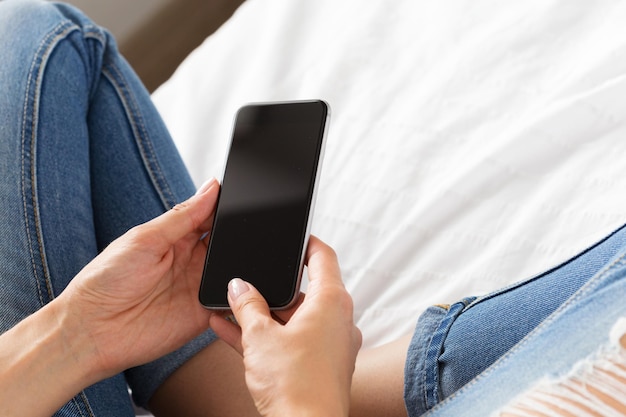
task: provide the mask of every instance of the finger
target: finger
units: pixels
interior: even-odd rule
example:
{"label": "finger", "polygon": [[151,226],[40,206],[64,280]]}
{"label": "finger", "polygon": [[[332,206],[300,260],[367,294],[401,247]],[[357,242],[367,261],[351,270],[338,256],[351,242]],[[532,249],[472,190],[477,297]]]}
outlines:
{"label": "finger", "polygon": [[219,185],[216,179],[211,179],[204,184],[198,191],[198,193],[184,202],[177,205],[172,209],[147,223],[143,226],[156,230],[162,239],[164,245],[172,245],[190,233],[200,230],[214,212],[219,190]]}
{"label": "finger", "polygon": [[259,325],[263,327],[274,323],[269,307],[266,301],[258,291],[250,284],[238,278],[231,280],[228,286],[228,301],[232,311],[244,335],[249,331],[254,331],[259,329]]}
{"label": "finger", "polygon": [[309,240],[307,251],[307,259],[308,277],[311,285],[319,285],[321,280],[326,284],[335,284],[343,286],[343,282],[341,278],[341,273],[336,254],[333,249],[315,236],[311,236]]}
{"label": "finger", "polygon": [[360,329],[356,326],[353,326],[352,335],[353,345],[354,351],[355,353],[359,351],[362,345],[363,339],[362,333]]}
{"label": "finger", "polygon": [[301,292],[298,297],[296,301],[292,306],[287,309],[283,310],[276,310],[272,312],[275,317],[279,321],[283,323],[287,323],[303,302],[305,298],[305,294]]}
{"label": "finger", "polygon": [[220,339],[224,341],[242,355],[243,355],[243,348],[241,342],[241,338],[242,332],[239,326],[231,321],[217,314],[213,314],[210,319],[210,326]]}

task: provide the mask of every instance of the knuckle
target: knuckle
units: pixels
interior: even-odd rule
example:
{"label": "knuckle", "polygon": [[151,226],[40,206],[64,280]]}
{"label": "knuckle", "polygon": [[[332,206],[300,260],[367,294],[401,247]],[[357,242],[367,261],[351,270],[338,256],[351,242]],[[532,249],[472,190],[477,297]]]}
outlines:
{"label": "knuckle", "polygon": [[171,210],[178,212],[182,212],[186,210],[189,206],[189,202],[188,201],[184,201],[175,205]]}
{"label": "knuckle", "polygon": [[325,289],[324,295],[327,299],[328,305],[333,305],[343,314],[348,314],[352,316],[354,307],[352,298],[345,288],[341,285],[335,285],[329,286]]}
{"label": "knuckle", "polygon": [[326,252],[327,252],[327,256],[335,260],[339,259],[338,258],[337,251],[336,253],[335,249],[330,246],[325,244]]}
{"label": "knuckle", "polygon": [[330,246],[325,243],[321,242],[320,243],[321,246],[320,251],[323,256],[329,260],[337,261],[338,257],[338,256],[335,250]]}
{"label": "knuckle", "polygon": [[192,205],[190,200],[186,200],[175,205],[171,210],[176,213],[182,221],[186,222],[187,226],[192,229],[195,229],[201,225],[204,219],[199,218],[199,215],[192,209]]}
{"label": "knuckle", "polygon": [[150,232],[148,226],[144,224],[133,227],[126,232],[124,236],[126,241],[128,245],[133,246],[137,246],[141,247],[148,243],[150,239]]}
{"label": "knuckle", "polygon": [[240,318],[244,318],[244,320],[238,319],[240,325],[250,331],[263,330],[267,325],[267,321],[264,316],[257,313],[263,306],[262,302],[256,298],[250,297],[242,298],[237,305],[237,311]]}

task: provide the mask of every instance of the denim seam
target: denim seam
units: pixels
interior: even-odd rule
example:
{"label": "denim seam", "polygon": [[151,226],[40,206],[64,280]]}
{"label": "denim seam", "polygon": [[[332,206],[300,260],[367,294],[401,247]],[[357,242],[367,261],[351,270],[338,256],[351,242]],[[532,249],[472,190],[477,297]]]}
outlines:
{"label": "denim seam", "polygon": [[[36,52],[28,73],[24,105],[23,108],[21,161],[22,195],[26,233],[30,253],[31,263],[37,286],[39,301],[42,306],[46,304],[40,283],[38,270],[35,259],[37,255],[34,248],[31,223],[34,223],[36,240],[39,247],[39,255],[42,265],[48,298],[53,299],[54,295],[49,276],[41,232],[36,182],[36,134],[38,126],[38,112],[40,89],[46,62],[53,50],[50,46],[55,44],[74,29],[66,21],[55,27],[47,36],[43,38]],[[33,220],[30,219],[28,207],[29,197],[33,210]],[[27,193],[29,180],[30,181],[30,197]],[[31,130],[30,137],[26,137],[29,126]],[[32,113],[28,113],[32,106]],[[26,125],[30,121],[30,126]]]}
{"label": "denim seam", "polygon": [[176,203],[174,196],[158,161],[158,157],[148,136],[142,116],[135,98],[125,86],[128,84],[123,75],[114,64],[110,63],[103,69],[103,73],[111,83],[116,91],[128,117],[128,121],[131,127],[146,170],[166,209],[171,209]]}
{"label": "denim seam", "polygon": [[[106,45],[106,35],[103,34],[101,29],[96,26],[86,26],[81,29],[83,37],[88,40],[94,40],[99,43],[101,48],[104,48]],[[96,90],[97,82],[98,81],[95,76],[91,83],[89,96],[90,100],[95,90]]]}
{"label": "denim seam", "polygon": [[426,326],[430,324],[429,328],[436,327],[440,325],[433,326],[434,320],[423,324],[422,320],[430,316],[432,311],[432,316],[437,314],[439,318],[439,324],[447,314],[450,306],[432,305],[421,315],[416,324],[411,341],[407,349],[407,357],[404,370],[404,378],[405,382],[404,387],[403,394],[407,415],[412,415],[412,410],[427,410],[426,370],[425,357],[429,346],[431,345],[433,336],[435,332],[426,330]]}
{"label": "denim seam", "polygon": [[[428,385],[429,387],[428,381],[429,377],[428,376],[428,368],[426,363],[424,365],[424,371],[421,376],[423,390],[421,394],[425,410],[429,409],[429,392]],[[426,362],[429,355],[429,351],[432,344],[435,333],[432,333],[428,339],[428,344],[426,348],[425,354],[426,358],[423,360]],[[445,315],[444,318],[445,320]]]}
{"label": "denim seam", "polygon": [[441,401],[440,390],[439,367],[439,357],[443,349],[444,344],[448,334],[457,317],[474,301],[475,297],[467,297],[449,307],[447,312],[430,339],[428,347],[426,351],[425,368],[423,379],[425,392],[424,392],[426,407],[430,409]]}
{"label": "denim seam", "polygon": [[[83,412],[79,402],[76,397],[74,397],[69,401],[76,406],[75,407],[75,408],[80,415],[81,417],[94,417],[94,415],[90,413],[88,416],[86,416]],[[78,394],[78,395],[82,397],[86,401],[84,391]]]}
{"label": "denim seam", "polygon": [[[45,252],[37,194],[37,178],[36,159],[37,132],[39,121],[39,104],[42,80],[48,60],[56,46],[71,33],[81,28],[68,21],[63,21],[55,26],[41,41],[36,51],[28,73],[22,119],[21,146],[21,176],[22,200],[26,233],[31,263],[41,306],[45,306],[44,292],[41,286],[36,260],[38,256],[42,264],[43,276],[49,301],[55,298]],[[84,417],[83,409],[87,412],[87,416],[96,417],[83,390],[70,401],[75,403],[80,414]],[[37,256],[34,243],[33,232],[35,235],[39,251]],[[32,206],[32,214],[28,209],[29,199]],[[31,129],[30,135],[26,135],[29,128]],[[30,182],[30,193],[27,192]],[[81,401],[76,400],[80,397]]]}
{"label": "denim seam", "polygon": [[613,272],[616,267],[626,265],[626,252],[624,252],[610,264],[605,267],[593,278],[571,297],[567,300],[553,313],[527,335],[520,342],[507,352],[491,366],[486,370],[453,394],[428,411],[435,411],[453,399],[466,391],[493,372],[505,365],[511,356],[533,339],[536,334],[559,317],[568,308],[599,285],[607,275]]}
{"label": "denim seam", "polygon": [[86,38],[90,38],[95,39],[101,43],[103,46],[106,42],[106,38],[102,34],[100,29],[96,26],[86,26],[82,28],[82,30],[83,36]]}

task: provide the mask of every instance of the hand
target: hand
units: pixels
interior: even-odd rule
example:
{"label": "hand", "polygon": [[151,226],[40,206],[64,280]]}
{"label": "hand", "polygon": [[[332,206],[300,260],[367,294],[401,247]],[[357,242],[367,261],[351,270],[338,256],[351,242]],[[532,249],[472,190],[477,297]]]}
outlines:
{"label": "hand", "polygon": [[210,313],[201,307],[198,301],[198,292],[207,245],[200,237],[210,229],[219,187],[217,181],[213,180],[206,183],[196,195],[153,220],[132,229],[111,244],[79,273],[56,301],[65,320],[69,323],[68,332],[82,332],[89,336],[100,369],[106,374],[114,374],[124,369],[151,361],[179,347],[209,327]]}
{"label": "hand", "polygon": [[237,278],[230,283],[228,293],[229,303],[240,327],[216,315],[211,318],[211,325],[221,338],[235,348],[244,358],[246,382],[260,413],[267,417],[294,415],[347,416],[349,408],[350,390],[356,355],[361,344],[361,332],[354,326],[352,301],[342,282],[336,257],[332,249],[312,236],[307,251],[309,282],[307,297],[301,296],[296,306],[287,311],[274,313],[284,324],[274,319],[264,299],[252,285]]}

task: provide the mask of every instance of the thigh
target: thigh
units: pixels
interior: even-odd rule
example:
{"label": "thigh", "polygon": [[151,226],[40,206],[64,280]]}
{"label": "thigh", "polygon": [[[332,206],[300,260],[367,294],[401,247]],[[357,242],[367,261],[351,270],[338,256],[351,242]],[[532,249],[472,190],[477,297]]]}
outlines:
{"label": "thigh", "polygon": [[[194,186],[147,92],[118,52],[111,36],[72,7],[48,2],[27,0],[0,1],[0,83],[3,92],[0,97],[0,197],[3,203],[0,207],[0,332],[5,331],[46,304],[62,291],[77,272],[111,241],[136,224],[142,223],[164,212],[193,193]],[[134,416],[128,393],[126,375],[119,375],[80,392],[58,415]],[[139,391],[147,398],[163,379],[190,356],[214,339],[208,333],[168,359],[129,372]]]}

